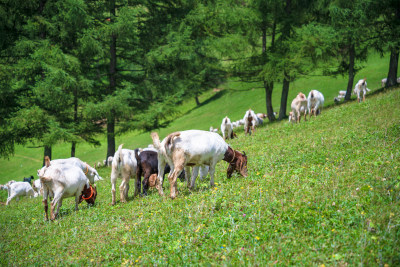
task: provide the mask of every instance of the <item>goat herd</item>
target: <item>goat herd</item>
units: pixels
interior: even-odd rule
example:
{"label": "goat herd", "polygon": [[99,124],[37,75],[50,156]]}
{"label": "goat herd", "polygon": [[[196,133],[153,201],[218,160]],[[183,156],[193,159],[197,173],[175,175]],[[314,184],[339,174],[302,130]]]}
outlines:
{"label": "goat herd", "polygon": [[[135,197],[141,192],[146,196],[149,187],[155,187],[160,195],[164,195],[163,188],[164,173],[169,173],[168,178],[170,186],[170,197],[175,198],[178,193],[177,186],[177,178],[186,179],[188,188],[194,188],[196,179],[199,173],[201,178],[210,173],[210,185],[214,187],[214,176],[216,164],[222,160],[228,162],[227,175],[229,179],[234,171],[247,178],[247,157],[245,153],[233,149],[224,141],[235,137],[234,128],[244,125],[245,135],[254,133],[256,126],[262,124],[267,115],[260,113],[256,114],[253,110],[249,109],[243,119],[233,122],[226,116],[222,121],[221,128],[222,138],[212,126],[209,131],[190,130],[171,133],[161,141],[157,133],[150,134],[154,143],[147,148],[131,150],[122,148],[122,143],[112,158],[108,158],[106,163],[111,166],[111,181],[112,205],[116,204],[116,183],[118,178],[122,179],[119,189],[121,202],[126,202],[128,195],[130,178],[135,176]],[[50,215],[50,219],[54,220],[58,214],[64,198],[75,197],[75,209],[78,210],[78,204],[84,200],[90,204],[94,204],[97,194],[96,181],[103,180],[95,169],[77,158],[51,160],[45,156],[45,164],[37,173],[40,179],[36,180],[31,184],[32,176],[23,182],[10,181],[4,185],[0,185],[0,189],[8,190],[7,206],[13,198],[24,196],[36,197],[40,194],[43,195],[43,201],[46,220],[48,220],[48,197],[52,197]],[[289,122],[299,122],[302,115],[306,121],[307,111],[311,116],[320,114],[324,101],[322,93],[316,90],[311,90],[307,98],[302,92],[298,94],[291,104],[291,111],[289,115]],[[365,78],[356,83],[354,90],[359,102],[361,92],[365,101],[365,93],[369,90]],[[343,98],[344,94],[340,90],[338,98]],[[140,179],[143,174],[143,181]]]}

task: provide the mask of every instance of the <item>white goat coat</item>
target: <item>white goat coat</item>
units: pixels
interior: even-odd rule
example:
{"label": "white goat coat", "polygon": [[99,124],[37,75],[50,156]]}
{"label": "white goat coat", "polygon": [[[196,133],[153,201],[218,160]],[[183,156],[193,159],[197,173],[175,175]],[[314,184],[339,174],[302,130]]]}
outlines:
{"label": "white goat coat", "polygon": [[[259,123],[259,119],[256,115],[254,111],[250,109],[251,110],[246,111],[246,112],[243,119],[244,123],[244,129],[246,134],[248,132],[245,130],[249,129],[248,131],[251,132],[250,130],[249,127],[252,127],[254,130],[256,125],[257,126]],[[252,125],[253,126],[250,126],[249,121],[249,117]]]}
{"label": "white goat coat", "polygon": [[38,179],[34,181],[32,185],[33,190],[37,193],[41,195],[42,195],[41,189],[42,189],[41,183],[40,179]]}
{"label": "white goat coat", "polygon": [[96,169],[90,166],[85,162],[84,162],[78,158],[74,157],[70,157],[72,158],[51,160],[50,164],[53,165],[71,165],[79,168],[83,171],[87,178],[92,184],[96,182],[96,181],[103,180],[99,175]]}
{"label": "white goat coat", "polygon": [[[47,197],[53,195],[54,197],[51,204],[52,213],[55,215],[50,219],[54,219],[59,212],[59,210],[62,205],[62,199],[76,196],[75,197],[75,210],[78,210],[79,199],[85,186],[89,187],[89,181],[86,176],[83,172],[81,168],[72,165],[66,164],[56,164],[48,166],[42,169],[39,175],[42,184],[43,192],[43,200],[47,202]],[[55,207],[57,204],[57,213],[53,213]]]}
{"label": "white goat coat", "polygon": [[16,199],[18,200],[20,196],[30,196],[37,197],[37,193],[34,192],[31,185],[27,182],[14,182],[5,186],[8,188],[8,196],[7,200],[6,205],[9,205],[10,201],[14,198],[18,198]]}
{"label": "white goat coat", "polygon": [[[119,185],[121,202],[126,202],[128,196],[129,186],[129,182],[131,177],[136,177],[137,163],[134,150],[122,149],[122,143],[118,148],[114,155],[112,162],[111,178],[112,190],[111,188],[112,194],[112,205],[115,205],[116,201],[116,182],[118,178],[123,178],[120,187]],[[139,193],[139,189],[135,182],[135,197]]]}
{"label": "white goat coat", "polygon": [[[168,135],[158,146],[156,141],[154,144],[158,151],[158,178],[160,182],[159,184],[162,185],[165,166],[167,162],[171,167],[171,171],[168,177],[170,182],[177,177],[185,166],[209,165],[210,181],[210,185],[214,187],[214,173],[216,164],[224,158],[225,153],[228,149],[228,145],[220,135],[212,132],[197,130],[189,130],[187,131],[181,131],[179,136],[174,137],[168,146],[167,143],[169,139]],[[191,187],[194,188],[195,178],[191,182]],[[162,187],[160,185],[159,192],[163,195]],[[171,192],[171,197],[176,197]],[[177,157],[178,155],[182,157]]]}
{"label": "white goat coat", "polygon": [[314,110],[316,115],[320,113],[322,108],[324,104],[324,97],[322,93],[316,90],[311,90],[309,94],[307,99],[308,105],[308,110],[311,117],[311,110]]}
{"label": "white goat coat", "polygon": [[222,120],[221,127],[221,131],[223,135],[224,140],[226,139],[230,139],[232,134],[233,128],[232,124],[229,118],[227,117],[226,117]]}
{"label": "white goat coat", "polygon": [[355,86],[354,91],[354,92],[357,96],[358,101],[360,101],[360,95],[362,92],[363,96],[363,99],[365,99],[365,96],[368,90],[369,91],[371,90],[367,88],[367,83],[365,79],[360,79]]}

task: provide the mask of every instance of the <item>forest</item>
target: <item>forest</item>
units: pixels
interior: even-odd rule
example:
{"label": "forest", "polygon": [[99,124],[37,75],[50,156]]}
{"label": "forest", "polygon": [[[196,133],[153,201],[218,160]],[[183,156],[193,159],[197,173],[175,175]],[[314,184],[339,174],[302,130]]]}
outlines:
{"label": "forest", "polygon": [[[199,95],[233,78],[246,83],[259,82],[265,92],[265,111],[270,122],[287,118],[287,106],[290,84],[297,79],[310,75],[333,76],[341,75],[349,80],[345,99],[349,100],[355,83],[354,77],[372,52],[390,56],[386,87],[396,86],[400,39],[400,5],[398,0],[307,0],[253,0],[217,0],[211,1],[173,0],[169,1],[143,0],[104,1],[82,0],[0,0],[0,156],[6,158],[12,156],[16,145],[32,144],[43,149],[45,155],[51,156],[52,146],[60,142],[71,143],[71,156],[75,156],[76,144],[84,142],[99,146],[98,136],[107,136],[107,152],[104,158],[115,154],[115,137],[132,130],[148,131],[166,126],[177,111],[178,104],[190,98],[199,103]],[[279,110],[273,111],[272,103],[272,91],[281,91]]]}

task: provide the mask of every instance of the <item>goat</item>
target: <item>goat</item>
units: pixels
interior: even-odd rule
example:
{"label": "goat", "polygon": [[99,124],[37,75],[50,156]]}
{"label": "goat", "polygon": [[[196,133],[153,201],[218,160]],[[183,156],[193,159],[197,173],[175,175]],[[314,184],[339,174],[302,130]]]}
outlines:
{"label": "goat", "polygon": [[221,126],[221,130],[223,137],[224,140],[232,138],[233,129],[232,124],[229,118],[226,116],[222,121]]}
{"label": "goat", "polygon": [[42,188],[40,180],[35,180],[32,185],[33,190],[37,193],[41,195],[42,195],[42,190],[41,190]]}
{"label": "goat", "polygon": [[[140,187],[142,182],[143,190],[142,188],[143,195],[147,195],[147,190],[151,187],[155,187],[155,181],[150,181],[150,176],[154,174],[157,176],[158,170],[158,159],[157,152],[151,151],[145,151],[138,153],[138,150],[135,149],[135,157],[137,162],[136,179],[136,183],[140,193]],[[169,173],[171,169],[167,163],[164,169],[164,173]],[[185,170],[178,176],[182,181],[185,177]],[[141,177],[143,173],[143,180],[141,183]]]}
{"label": "goat", "polygon": [[99,176],[99,175],[95,168],[94,168],[90,166],[85,162],[84,162],[78,158],[74,157],[70,157],[72,158],[51,160],[50,164],[53,165],[72,165],[77,167],[81,169],[84,173],[91,184],[94,184],[96,181],[103,180],[103,178]]}
{"label": "goat", "polygon": [[24,177],[23,180],[23,182],[27,182],[32,185],[32,180],[34,180],[34,178],[31,174],[31,176],[27,178]]}
{"label": "goat", "polygon": [[107,166],[112,166],[113,158],[114,157],[110,156],[107,158]]}
{"label": "goat", "polygon": [[[47,200],[50,195],[54,196],[51,202],[50,220],[54,220],[57,216],[62,205],[62,199],[75,196],[75,210],[78,210],[78,205],[81,201],[82,197],[85,193],[85,188],[91,188],[89,181],[81,168],[73,165],[63,164],[51,164],[49,157],[45,156],[45,164],[44,168],[40,169],[38,173],[43,189],[43,201],[46,220],[48,220],[48,205]],[[95,195],[91,195],[87,200],[94,202]],[[57,206],[57,210],[55,211],[56,206]]]}
{"label": "goat", "polygon": [[[112,205],[115,205],[116,201],[116,184],[117,178],[121,177],[122,179],[121,185],[119,186],[120,192],[120,202],[127,202],[129,187],[129,182],[131,177],[136,177],[137,166],[137,162],[135,156],[135,151],[127,149],[122,149],[123,144],[121,144],[116,152],[115,152],[112,163],[111,178],[112,190],[111,188],[112,194]],[[135,184],[135,190],[134,197],[140,193],[136,183]]]}
{"label": "goat", "polygon": [[245,124],[244,119],[239,119],[241,120],[236,121],[237,125],[240,126]]}
{"label": "goat", "polygon": [[249,109],[245,114],[244,119],[243,117],[244,123],[244,125],[245,135],[250,134],[255,132],[255,127],[258,123],[258,118],[254,112],[253,110]]}
{"label": "goat", "polygon": [[363,100],[361,101],[365,101],[365,96],[368,91],[370,91],[371,90],[367,88],[367,85],[366,78],[363,79],[358,81],[353,91],[356,95],[357,93],[357,99],[360,104],[361,100],[360,96],[361,92],[363,96]]}
{"label": "goat", "polygon": [[[385,78],[381,80],[381,87],[384,87],[385,86],[387,82],[387,78]],[[400,82],[400,77],[398,77],[396,81],[397,81],[398,85]]]}
{"label": "goat", "polygon": [[[242,176],[247,177],[247,157],[246,155],[232,149],[223,139],[220,135],[210,132],[198,130],[189,130],[187,131],[176,132],[169,135],[161,142],[157,133],[153,132],[151,135],[155,147],[158,151],[158,176],[159,182],[158,189],[161,196],[163,192],[162,186],[163,182],[164,168],[167,162],[171,167],[171,171],[168,177],[170,184],[171,198],[174,199],[177,193],[177,178],[186,166],[209,165],[210,181],[210,186],[214,187],[214,174],[216,165],[221,159],[230,163],[226,175],[230,178],[234,170],[238,171]],[[191,187],[194,188],[195,178],[191,182]]]}
{"label": "goat", "polygon": [[310,115],[310,119],[313,114],[316,116],[320,114],[324,103],[324,97],[322,93],[316,90],[311,90],[308,96],[307,101],[308,111]]}
{"label": "goat", "polygon": [[216,132],[214,133],[218,132],[218,128],[216,128],[214,129],[211,125],[209,131],[212,132]]}
{"label": "goat", "polygon": [[37,193],[34,192],[31,185],[29,183],[25,182],[15,182],[11,183],[8,183],[4,186],[7,191],[8,189],[8,196],[7,200],[6,205],[9,205],[10,201],[15,198],[18,202],[20,196],[24,196],[37,197]]}
{"label": "goat", "polygon": [[293,100],[291,104],[291,110],[292,110],[289,114],[289,123],[290,121],[295,122],[300,122],[301,119],[301,115],[304,114],[304,120],[306,121],[307,110],[308,102],[306,96],[302,93],[300,92]]}

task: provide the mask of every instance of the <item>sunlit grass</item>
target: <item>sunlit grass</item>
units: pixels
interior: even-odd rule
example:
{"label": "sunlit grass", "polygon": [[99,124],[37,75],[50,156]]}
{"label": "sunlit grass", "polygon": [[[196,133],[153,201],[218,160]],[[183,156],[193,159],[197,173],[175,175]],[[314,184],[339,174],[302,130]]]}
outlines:
{"label": "sunlit grass", "polygon": [[[381,265],[398,266],[400,262],[399,230],[400,220],[400,180],[399,171],[400,141],[396,141],[400,134],[400,115],[398,107],[400,100],[400,90],[396,89],[368,97],[366,102],[360,104],[353,102],[323,111],[321,115],[305,123],[295,125],[284,122],[264,125],[254,135],[245,137],[240,131],[238,138],[229,142],[232,147],[245,151],[248,156],[249,178],[243,178],[236,175],[230,179],[226,178],[226,162],[217,164],[215,187],[210,189],[209,179],[196,181],[196,188],[192,191],[188,190],[185,183],[178,183],[179,194],[175,200],[160,196],[153,189],[147,197],[131,199],[125,204],[109,205],[111,199],[110,168],[100,168],[99,173],[106,179],[98,183],[99,196],[93,208],[81,203],[79,212],[74,211],[73,199],[65,199],[60,218],[53,222],[45,222],[41,199],[21,199],[18,203],[13,201],[10,206],[0,206],[1,265],[121,265],[125,266],[137,264],[146,265],[289,265],[312,266]],[[0,201],[5,202],[6,192],[0,190]],[[165,192],[169,193],[169,183],[165,181]],[[134,187],[131,180],[130,197]]]}

